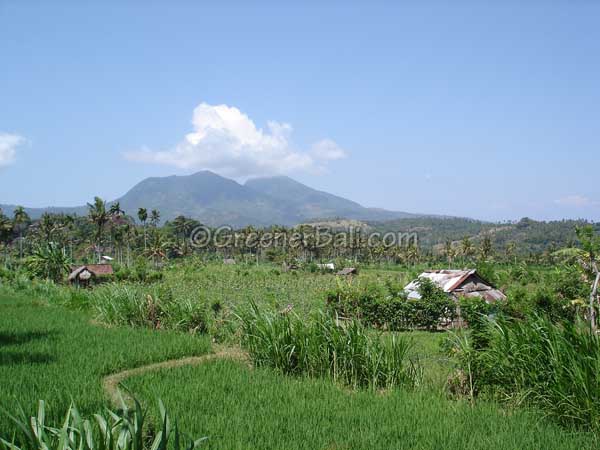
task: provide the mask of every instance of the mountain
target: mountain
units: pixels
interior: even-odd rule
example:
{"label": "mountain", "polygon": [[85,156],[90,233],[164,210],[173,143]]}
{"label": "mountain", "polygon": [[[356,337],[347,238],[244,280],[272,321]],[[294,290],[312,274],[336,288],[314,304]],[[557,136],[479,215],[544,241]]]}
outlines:
{"label": "mountain", "polygon": [[278,200],[288,210],[288,214],[294,218],[294,222],[300,222],[312,219],[332,218],[339,217],[349,219],[379,221],[413,217],[418,217],[418,215],[402,212],[395,212],[373,208],[367,208],[353,201],[321,191],[316,190],[285,176],[262,178],[248,180],[244,186]]}
{"label": "mountain", "polygon": [[[359,220],[380,221],[420,216],[402,212],[396,212],[364,207],[357,203],[331,194],[313,189],[288,177],[274,177],[254,179],[242,184],[209,171],[202,171],[188,176],[175,176],[147,178],[136,185],[123,196],[116,200],[127,214],[136,217],[138,208],[156,209],[160,211],[162,220],[171,220],[180,215],[193,218],[212,226],[228,224],[237,227],[249,225],[262,226],[277,224],[290,226],[310,220],[329,218],[341,218]],[[84,215],[88,211],[85,206],[66,208],[25,208],[29,215],[35,219],[45,212],[77,214]],[[0,205],[6,214],[12,214],[13,205]]]}

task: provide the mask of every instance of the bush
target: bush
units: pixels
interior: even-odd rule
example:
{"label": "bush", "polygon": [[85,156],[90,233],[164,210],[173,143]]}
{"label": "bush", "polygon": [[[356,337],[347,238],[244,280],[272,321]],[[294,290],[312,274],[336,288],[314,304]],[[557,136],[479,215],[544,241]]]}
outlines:
{"label": "bush", "polygon": [[265,313],[252,304],[251,309],[240,316],[242,324],[242,344],[248,351],[255,365],[272,367],[288,375],[306,375],[316,377],[324,377],[351,387],[378,389],[398,386],[413,387],[419,384],[422,378],[421,370],[408,357],[412,344],[407,338],[394,336],[387,339],[368,332],[358,320],[341,322],[327,314],[320,313],[310,321],[291,313]]}
{"label": "bush", "polygon": [[419,291],[422,299],[408,299],[401,287],[392,281],[388,281],[384,284],[374,283],[362,284],[339,281],[337,288],[327,293],[326,298],[329,310],[336,314],[346,317],[359,319],[367,326],[392,330],[398,330],[418,328],[435,329],[445,324],[453,319],[455,314],[455,305],[453,300],[429,280],[425,279],[420,282]]}

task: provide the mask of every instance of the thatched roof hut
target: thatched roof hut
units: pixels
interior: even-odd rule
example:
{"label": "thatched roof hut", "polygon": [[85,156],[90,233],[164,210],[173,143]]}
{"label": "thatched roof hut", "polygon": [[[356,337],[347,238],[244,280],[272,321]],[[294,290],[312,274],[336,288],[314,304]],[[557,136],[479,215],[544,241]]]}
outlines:
{"label": "thatched roof hut", "polygon": [[109,264],[91,264],[75,267],[68,277],[69,282],[80,286],[82,285],[87,286],[93,281],[97,281],[103,278],[106,278],[114,273],[112,266]]}

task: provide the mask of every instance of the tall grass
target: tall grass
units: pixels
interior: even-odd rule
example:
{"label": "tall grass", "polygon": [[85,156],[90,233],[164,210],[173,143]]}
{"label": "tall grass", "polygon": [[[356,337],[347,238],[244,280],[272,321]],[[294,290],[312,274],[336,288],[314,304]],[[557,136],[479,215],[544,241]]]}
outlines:
{"label": "tall grass", "polygon": [[285,374],[329,378],[338,383],[357,388],[392,388],[398,386],[413,387],[421,383],[423,371],[408,357],[412,342],[406,337],[391,336],[387,339],[368,330],[356,320],[341,323],[335,318],[321,312],[313,318],[306,320],[291,312],[285,313],[273,313],[262,310],[252,303],[251,309],[240,315],[242,326],[242,344],[248,351],[255,365],[273,367]]}
{"label": "tall grass", "polygon": [[171,289],[167,286],[155,285],[147,286],[140,284],[122,284],[112,283],[97,288],[89,294],[90,303],[99,321],[110,324],[145,327],[159,329],[169,329],[183,331],[206,332],[209,327],[210,318],[204,302],[186,297],[176,297]]}
{"label": "tall grass", "polygon": [[600,430],[600,339],[583,324],[564,323],[559,325],[542,316],[534,316],[524,321],[500,321],[488,324],[488,345],[475,353],[475,359],[471,359],[475,384],[480,391],[509,402],[534,406],[564,424],[587,429]]}

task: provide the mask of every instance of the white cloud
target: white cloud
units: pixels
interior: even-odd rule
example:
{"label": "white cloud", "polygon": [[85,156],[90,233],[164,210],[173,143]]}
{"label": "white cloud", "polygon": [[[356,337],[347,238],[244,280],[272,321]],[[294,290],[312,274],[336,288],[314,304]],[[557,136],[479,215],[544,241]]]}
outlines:
{"label": "white cloud", "polygon": [[324,139],[313,144],[311,149],[311,153],[315,159],[325,161],[337,160],[345,158],[347,156],[346,152],[333,141],[329,139]]}
{"label": "white cloud", "polygon": [[16,148],[25,142],[24,138],[18,135],[11,134],[5,133],[0,132],[0,167],[6,166],[13,163],[15,159],[16,153]]}
{"label": "white cloud", "polygon": [[326,162],[344,157],[345,153],[334,141],[327,139],[315,143],[309,152],[300,151],[293,148],[290,140],[292,129],[291,124],[268,121],[266,130],[257,127],[251,119],[237,108],[224,105],[211,105],[202,103],[194,109],[192,121],[193,131],[172,149],[161,151],[144,150],[124,153],[128,160],[176,166],[181,169],[208,169],[231,177],[247,177],[303,171],[319,171],[323,169]]}
{"label": "white cloud", "polygon": [[560,198],[554,202],[558,204],[563,206],[578,207],[585,207],[596,206],[600,205],[600,202],[592,200],[585,196],[579,195],[571,195]]}

